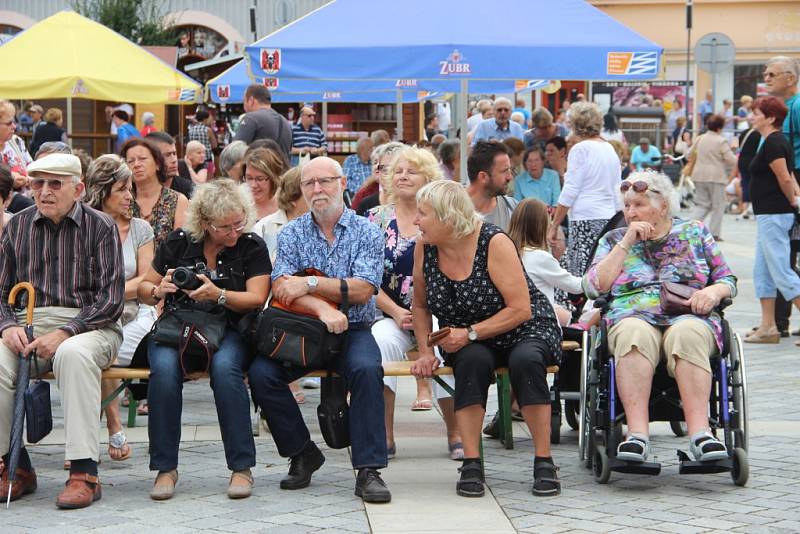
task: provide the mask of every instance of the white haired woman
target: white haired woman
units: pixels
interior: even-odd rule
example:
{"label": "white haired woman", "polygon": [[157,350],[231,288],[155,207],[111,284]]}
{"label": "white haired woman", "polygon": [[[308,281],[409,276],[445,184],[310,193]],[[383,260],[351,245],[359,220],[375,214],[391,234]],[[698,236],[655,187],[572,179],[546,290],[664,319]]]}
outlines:
{"label": "white haired woman", "polygon": [[[407,147],[400,149],[388,171],[385,182],[388,204],[371,209],[368,218],[380,227],[384,236],[384,272],[381,286],[377,298],[377,305],[384,316],[372,325],[372,332],[380,349],[383,362],[405,360],[408,352],[417,344],[414,338],[411,309],[413,290],[414,253],[419,231],[414,222],[417,210],[416,194],[424,185],[443,178],[436,158],[425,149]],[[452,398],[440,388],[436,388],[438,399],[448,431],[448,448],[452,459],[459,460],[463,458],[463,447],[454,416]],[[397,452],[393,432],[397,377],[384,377],[384,395],[388,458],[393,458]],[[432,410],[432,394],[430,381],[426,379],[417,379],[417,396],[412,405],[412,410]]]}
{"label": "white haired woman", "polygon": [[424,246],[414,248],[414,293],[412,315],[420,356],[411,369],[416,377],[430,377],[440,363],[428,341],[432,328],[432,315],[438,318],[440,327],[450,327],[449,333],[436,343],[445,355],[445,362],[453,366],[455,379],[455,413],[464,448],[464,458],[456,493],[463,496],[477,497],[484,495],[484,478],[480,455],[480,432],[485,412],[488,390],[496,367],[508,367],[511,382],[524,419],[533,437],[535,447],[533,495],[559,495],[561,487],[550,451],[550,396],[546,378],[546,367],[560,356],[561,331],[552,307],[545,296],[526,275],[514,244],[498,227],[484,221],[477,213],[464,188],[456,182],[439,180],[425,186],[417,192],[417,215],[414,221],[420,230],[419,239]]}
{"label": "white haired woman", "polygon": [[240,182],[243,178],[243,168],[245,155],[248,149],[248,145],[242,141],[233,141],[223,149],[220,155],[220,168],[223,176],[229,177]]}
{"label": "white haired woman", "polygon": [[[249,417],[250,400],[244,378],[251,361],[251,355],[235,326],[245,314],[262,307],[269,293],[271,265],[265,244],[259,236],[245,231],[254,222],[255,210],[249,188],[228,179],[220,179],[198,186],[190,202],[187,220],[183,228],[170,233],[160,247],[138,290],[139,300],[154,306],[164,298],[167,304],[191,301],[224,308],[227,313],[228,322],[224,337],[210,361],[209,370],[228,468],[232,471],[228,492],[230,499],[250,496],[253,484],[250,468],[255,465],[255,449]],[[159,472],[150,496],[157,501],[172,498],[178,477],[177,471],[180,434],[183,377],[177,347],[158,343],[151,339],[148,344],[150,375],[148,398],[150,408],[148,429],[150,444],[150,469]],[[176,267],[193,267],[200,263],[205,264],[217,277],[216,283],[203,274],[196,275],[203,284],[194,290],[178,289],[171,276]]]}
{"label": "white haired woman", "polygon": [[620,179],[620,161],[614,148],[600,136],[603,126],[603,116],[596,104],[585,102],[576,102],[569,107],[568,119],[577,143],[569,150],[567,168],[552,224],[548,233],[548,240],[552,246],[557,245],[557,231],[565,216],[569,215],[566,268],[573,275],[582,276],[587,268],[594,245],[607,223],[622,208],[618,190]]}
{"label": "white haired woman", "polygon": [[[122,242],[125,272],[125,304],[122,318],[123,340],[113,365],[117,367],[128,367],[140,342],[150,330],[156,318],[155,309],[151,306],[140,303],[137,297],[138,287],[153,258],[154,252],[154,233],[148,221],[130,216],[133,201],[132,184],[132,171],[120,157],[109,153],[99,157],[89,166],[86,177],[86,204],[107,214],[114,219]],[[122,428],[117,398],[105,408],[109,441],[108,454],[114,460],[120,461],[129,458],[131,451]],[[103,398],[108,397],[119,385],[119,379],[104,379],[101,384]]]}
{"label": "white haired woman", "polygon": [[[703,223],[672,218],[670,204],[673,187],[668,177],[659,173],[645,171],[632,173],[619,187],[624,201],[624,212],[628,227],[610,231],[600,240],[593,263],[584,278],[584,286],[590,299],[608,293],[611,298],[609,311],[604,318],[609,329],[608,339],[610,351],[616,358],[616,386],[625,411],[628,431],[627,439],[618,446],[617,458],[645,462],[650,454],[648,405],[654,370],[665,354],[668,372],[677,382],[690,438],[690,450],[699,462],[727,457],[726,446],[709,433],[708,402],[712,380],[709,358],[723,347],[721,320],[714,310],[724,298],[736,296],[736,280],[711,233]],[[660,290],[663,282],[675,282],[697,290],[687,302],[691,312],[679,315],[665,313],[660,304]]]}

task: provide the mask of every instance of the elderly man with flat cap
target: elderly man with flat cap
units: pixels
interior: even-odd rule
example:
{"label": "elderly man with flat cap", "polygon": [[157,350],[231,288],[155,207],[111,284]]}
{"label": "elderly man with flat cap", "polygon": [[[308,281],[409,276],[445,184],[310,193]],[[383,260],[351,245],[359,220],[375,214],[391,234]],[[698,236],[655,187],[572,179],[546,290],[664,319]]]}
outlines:
{"label": "elderly man with flat cap", "polygon": [[[7,225],[0,239],[0,431],[0,450],[7,466],[19,353],[30,354],[35,351],[41,372],[53,370],[62,399],[66,444],[66,459],[71,462],[69,479],[56,501],[59,508],[84,508],[102,497],[98,474],[101,371],[110,366],[121,343],[121,329],[118,323],[124,304],[124,267],[120,238],[112,218],[79,202],[85,186],[80,182],[81,166],[77,156],[53,153],[34,162],[27,168],[35,204],[19,213]],[[22,327],[23,315],[6,304],[11,288],[20,281],[29,281],[35,287],[34,341],[29,342]],[[15,500],[37,489],[37,479],[27,452],[23,447],[10,498]],[[9,490],[7,468],[0,482],[0,500],[6,500]]]}

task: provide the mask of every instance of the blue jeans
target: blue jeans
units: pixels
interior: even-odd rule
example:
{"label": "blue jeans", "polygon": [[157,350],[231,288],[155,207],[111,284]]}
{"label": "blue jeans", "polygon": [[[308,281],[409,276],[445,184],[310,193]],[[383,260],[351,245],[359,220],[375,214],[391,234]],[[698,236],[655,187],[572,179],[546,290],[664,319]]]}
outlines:
{"label": "blue jeans", "polygon": [[[244,378],[252,357],[235,330],[228,329],[217,351],[212,358],[210,369],[210,382],[214,395],[228,469],[235,471],[247,469],[255,465],[255,449],[249,412],[250,400]],[[182,390],[183,378],[176,348],[155,343],[151,340],[148,345],[150,368],[148,393],[149,415],[148,432],[150,443],[150,469],[156,471],[168,471],[177,468],[181,430]]]}
{"label": "blue jeans", "polygon": [[794,223],[794,214],[787,214],[768,214],[756,215],[757,230],[754,269],[753,275],[756,295],[759,299],[768,298],[776,298],[778,289],[788,302],[800,296],[800,276],[790,267],[790,244],[789,233]]}
{"label": "blue jeans", "polygon": [[[351,393],[349,420],[353,468],[384,468],[387,464],[386,439],[383,393],[383,371],[380,352],[368,325],[352,323],[347,333],[347,347],[345,352],[333,362],[332,369],[346,380],[348,389]],[[306,370],[296,367],[289,367],[261,355],[253,363],[249,371],[249,382],[255,400],[261,408],[281,456],[290,457],[299,454],[310,440],[310,435],[301,415],[300,409],[288,387],[289,383],[303,376]]]}

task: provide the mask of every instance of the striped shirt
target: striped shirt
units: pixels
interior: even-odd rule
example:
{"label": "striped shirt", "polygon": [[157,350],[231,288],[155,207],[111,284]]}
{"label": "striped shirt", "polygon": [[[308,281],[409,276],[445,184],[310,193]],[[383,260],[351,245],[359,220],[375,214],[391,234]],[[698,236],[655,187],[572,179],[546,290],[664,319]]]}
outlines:
{"label": "striped shirt", "polygon": [[292,126],[292,148],[316,148],[320,147],[327,148],[325,135],[319,126],[312,124],[309,130],[305,130],[301,124],[296,124]]}
{"label": "striped shirt", "polygon": [[[77,201],[72,209],[57,226],[33,205],[11,219],[0,238],[0,331],[18,324],[13,310],[8,304],[8,296],[12,287],[20,281],[29,281],[36,289],[36,307],[55,306],[80,309],[79,315],[60,328],[72,335],[103,328],[116,321],[123,312],[125,279],[122,248],[116,225],[110,217]],[[27,295],[20,300],[25,307]]]}

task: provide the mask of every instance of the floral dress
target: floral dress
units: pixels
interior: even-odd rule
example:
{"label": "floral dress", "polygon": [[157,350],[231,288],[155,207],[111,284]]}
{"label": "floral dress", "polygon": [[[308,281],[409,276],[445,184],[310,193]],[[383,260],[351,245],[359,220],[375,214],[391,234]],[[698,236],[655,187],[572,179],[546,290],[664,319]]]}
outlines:
{"label": "floral dress", "polygon": [[[612,298],[605,320],[608,328],[628,317],[639,318],[655,326],[668,327],[683,319],[696,318],[703,320],[713,331],[719,348],[723,346],[721,319],[714,313],[706,317],[691,315],[670,316],[663,313],[660,304],[660,292],[661,282],[674,282],[701,289],[716,283],[725,283],[731,288],[731,297],[735,297],[737,280],[725,260],[720,248],[705,225],[697,221],[673,219],[672,230],[661,240],[641,241],[632,246],[624,262],[623,270],[612,284],[609,294]],[[623,238],[627,229],[621,228],[609,232],[600,240],[593,263],[585,275],[583,283],[587,294],[591,299],[600,296],[597,266]]]}
{"label": "floral dress", "polygon": [[178,193],[166,187],[162,187],[159,198],[152,210],[150,217],[146,218],[142,216],[141,209],[134,198],[132,209],[133,217],[142,218],[151,224],[154,234],[154,246],[156,251],[169,233],[173,231],[174,227],[178,200]]}
{"label": "floral dress", "polygon": [[410,311],[413,295],[413,265],[416,236],[409,238],[401,236],[398,225],[394,205],[376,207],[369,211],[368,216],[369,220],[381,227],[384,233],[384,270],[381,288],[397,305]]}

